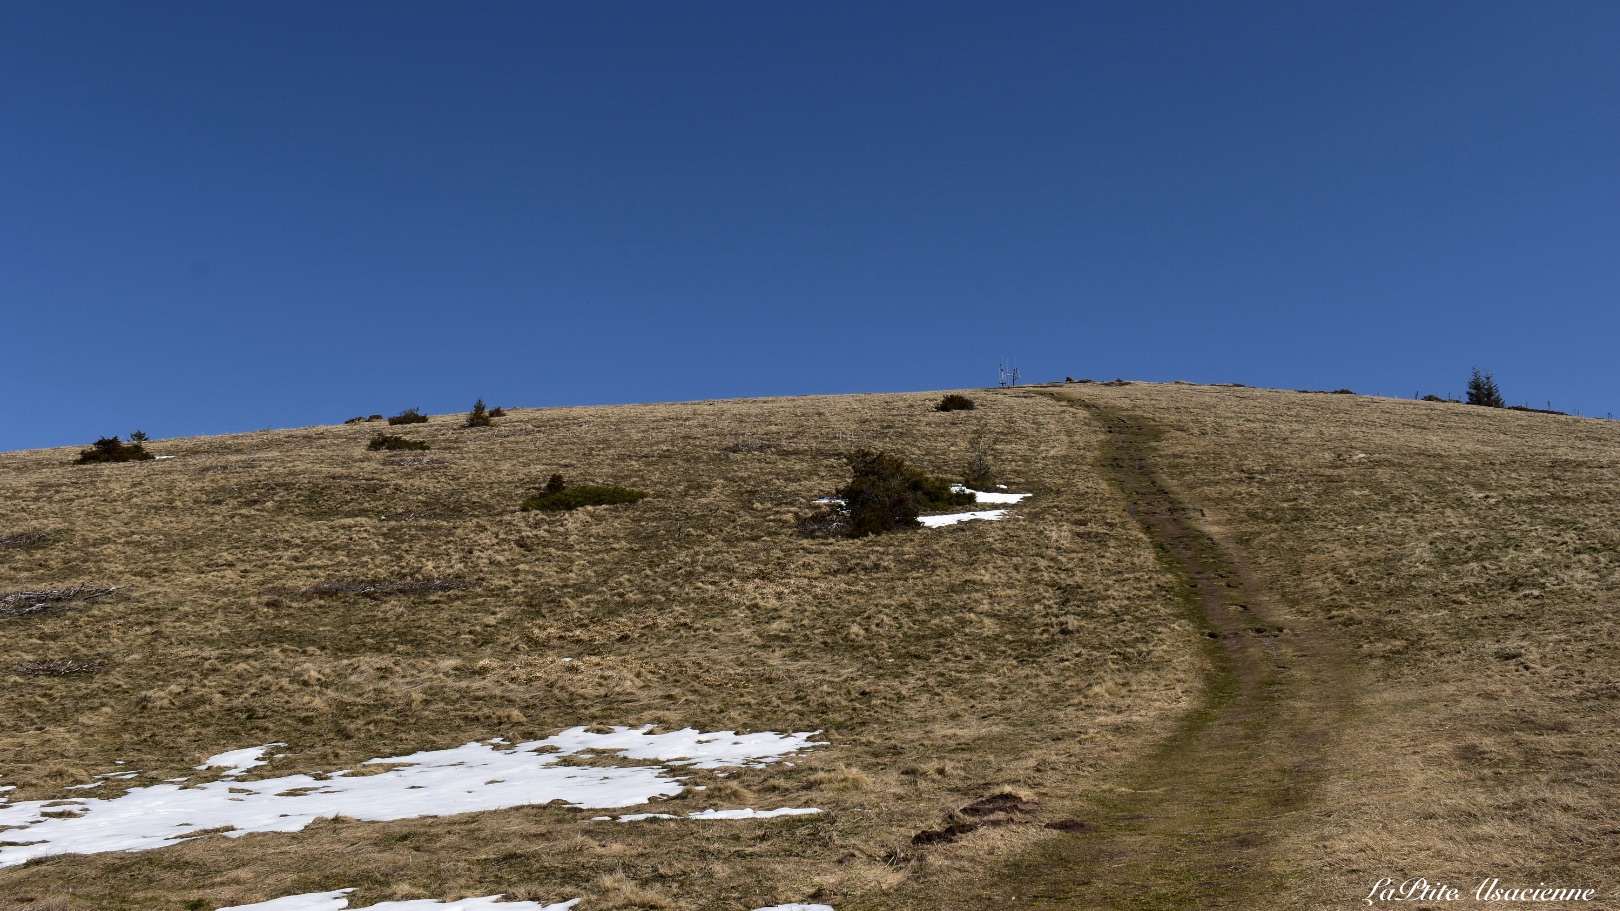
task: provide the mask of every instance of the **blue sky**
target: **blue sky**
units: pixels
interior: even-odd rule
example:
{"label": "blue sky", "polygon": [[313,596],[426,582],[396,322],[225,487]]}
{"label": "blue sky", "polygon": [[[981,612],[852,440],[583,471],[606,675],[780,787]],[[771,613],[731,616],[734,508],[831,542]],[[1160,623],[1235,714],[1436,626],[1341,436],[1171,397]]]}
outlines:
{"label": "blue sky", "polygon": [[1493,370],[1508,400],[1600,415],[1620,410],[1614,351],[1620,307],[1620,3],[734,3],[8,3],[0,4],[0,325],[5,349],[0,449],[71,445],[140,427],[156,438],[337,422],[361,413],[465,411],[472,403],[535,406],[992,385],[1004,357],[1032,380],[1117,377],[1384,392],[1460,393],[1472,366]]}

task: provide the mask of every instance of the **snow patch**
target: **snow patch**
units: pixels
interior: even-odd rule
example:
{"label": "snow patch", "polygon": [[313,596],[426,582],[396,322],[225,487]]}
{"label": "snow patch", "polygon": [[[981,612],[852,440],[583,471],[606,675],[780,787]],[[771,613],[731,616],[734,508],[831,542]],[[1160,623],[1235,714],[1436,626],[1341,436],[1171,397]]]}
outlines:
{"label": "snow patch", "polygon": [[919,522],[926,527],[933,528],[947,526],[967,521],[974,520],[996,521],[1006,517],[1009,511],[1005,509],[990,510],[962,513],[919,517]]}
{"label": "snow patch", "polygon": [[[549,905],[531,901],[503,902],[500,894],[442,902],[430,899],[391,901],[365,906],[354,911],[453,911],[482,911],[487,908],[496,911],[567,911],[581,900],[576,899]],[[349,907],[347,895],[353,887],[325,892],[288,896],[263,902],[221,908],[217,911],[340,911]]]}
{"label": "snow patch", "polygon": [[[812,815],[821,813],[820,808],[781,808],[773,810],[757,810],[750,808],[727,810],[712,809],[688,813],[685,817],[664,813],[648,813],[628,814],[617,817],[617,822],[631,822],[649,819],[722,819],[726,820],[741,819],[761,819],[785,816]],[[592,821],[609,820],[614,817],[594,817]]]}
{"label": "snow patch", "polygon": [[[54,801],[0,802],[0,868],[21,864],[35,857],[60,854],[150,850],[175,844],[209,829],[233,838],[257,832],[296,832],[318,819],[340,815],[369,822],[477,812],[560,801],[584,809],[629,807],[685,790],[675,773],[680,768],[760,767],[822,744],[809,741],[816,733],[753,733],[681,731],[653,734],[647,726],[592,732],[580,726],[540,740],[516,744],[486,742],[370,760],[365,763],[396,766],[375,774],[355,776],[345,770],[324,775],[299,774],[247,781],[237,778],[243,770],[264,764],[263,754],[272,744],[217,754],[199,768],[229,768],[221,779],[186,785],[170,782],[132,789],[120,796],[102,799],[83,797]],[[627,767],[577,767],[560,764],[563,758],[589,751],[606,751],[650,765]]]}
{"label": "snow patch", "polygon": [[1032,495],[1028,493],[1021,493],[1017,494],[976,491],[959,484],[951,486],[952,492],[972,492],[975,496],[976,502],[994,504],[1011,504],[1018,503]]}
{"label": "snow patch", "polygon": [[[570,911],[581,899],[546,905],[531,901],[500,901],[502,895],[496,895],[442,902],[430,899],[391,901],[365,906],[352,911]],[[349,907],[347,895],[353,887],[325,892],[288,896],[263,902],[221,908],[216,911],[342,911]],[[793,903],[758,909],[754,911],[835,911],[830,905]]]}
{"label": "snow patch", "polygon": [[[995,521],[1005,518],[1009,511],[1005,509],[994,509],[952,514],[919,517],[919,521],[924,527],[936,528],[973,520]],[[951,485],[952,492],[963,493],[974,493],[976,503],[985,504],[1016,504],[1031,496],[1029,493],[1006,493],[977,491],[960,484]],[[844,504],[845,500],[835,497],[824,497],[814,502],[824,504]]]}
{"label": "snow patch", "polygon": [[205,760],[203,764],[195,767],[199,771],[211,768],[223,767],[229,769],[221,775],[228,777],[240,775],[249,769],[267,764],[269,760],[263,758],[263,754],[272,747],[285,746],[283,742],[274,742],[263,746],[245,748],[214,755]]}

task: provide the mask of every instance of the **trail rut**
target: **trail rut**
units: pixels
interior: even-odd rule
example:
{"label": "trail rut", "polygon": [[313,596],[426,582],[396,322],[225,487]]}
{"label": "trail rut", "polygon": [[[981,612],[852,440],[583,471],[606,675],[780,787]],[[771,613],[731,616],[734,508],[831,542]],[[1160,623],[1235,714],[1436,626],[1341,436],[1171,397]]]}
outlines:
{"label": "trail rut", "polygon": [[1199,511],[1177,499],[1155,470],[1151,452],[1160,432],[1147,423],[1070,394],[1056,397],[1087,410],[1107,432],[1097,463],[1154,544],[1167,568],[1184,581],[1188,614],[1198,619],[1208,639],[1209,669],[1201,701],[1171,737],[1129,773],[1120,792],[1096,799],[1090,807],[1090,831],[1052,837],[994,874],[976,905],[1001,908],[1189,909],[1290,907],[1286,895],[1290,878],[1304,875],[1276,853],[1280,835],[1318,822],[1326,809],[1313,802],[1333,745],[1353,711],[1351,664],[1332,638],[1283,613],[1229,548],[1198,527]]}

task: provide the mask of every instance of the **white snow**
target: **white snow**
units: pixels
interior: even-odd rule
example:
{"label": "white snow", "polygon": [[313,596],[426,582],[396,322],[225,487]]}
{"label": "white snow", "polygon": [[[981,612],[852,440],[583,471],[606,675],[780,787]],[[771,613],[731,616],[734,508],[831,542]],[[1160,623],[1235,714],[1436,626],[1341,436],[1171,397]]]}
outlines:
{"label": "white snow", "polygon": [[[530,901],[500,902],[502,895],[496,895],[443,902],[430,899],[391,901],[366,906],[352,911],[569,911],[580,899],[548,905]],[[325,892],[288,896],[263,902],[217,909],[217,911],[341,911],[348,908],[347,893],[353,892],[353,887]],[[833,907],[822,904],[807,904],[793,903],[758,909],[754,911],[834,911]]]}
{"label": "white snow", "polygon": [[261,746],[245,748],[214,755],[205,760],[203,764],[195,767],[198,771],[211,768],[224,767],[229,770],[221,774],[226,777],[239,775],[251,768],[267,764],[269,760],[263,758],[263,754],[272,747],[285,746],[285,743],[275,742]]}
{"label": "white snow", "polygon": [[348,907],[347,893],[354,891],[353,887],[326,892],[292,895],[253,904],[233,906],[217,909],[217,911],[339,911]]}
{"label": "white snow", "polygon": [[946,526],[972,520],[996,521],[1006,517],[1008,510],[1004,509],[991,510],[932,516],[921,516],[918,521],[926,527],[933,528]]}
{"label": "white snow", "polygon": [[[567,911],[581,900],[576,899],[549,905],[528,901],[501,902],[501,894],[443,902],[430,899],[391,901],[370,905],[354,911],[483,911],[488,908],[497,911]],[[341,911],[348,908],[347,893],[353,892],[353,887],[325,892],[288,896],[263,902],[222,908],[217,911]]]}
{"label": "white snow", "polygon": [[[996,509],[952,514],[919,517],[919,521],[924,527],[935,528],[972,520],[996,521],[1006,517],[1009,511],[1005,509]],[[978,491],[956,483],[950,489],[955,492],[969,492],[974,494],[976,502],[982,504],[1016,504],[1029,497],[1029,493],[1005,493]],[[843,504],[844,500],[834,497],[827,497],[814,501],[818,503],[834,503]]]}
{"label": "white snow", "polygon": [[[201,768],[225,767],[231,770],[217,780],[183,786],[170,782],[132,789],[117,797],[0,803],[0,868],[24,863],[31,858],[58,854],[148,850],[175,844],[201,831],[226,829],[228,838],[259,832],[296,832],[318,819],[340,815],[369,822],[476,812],[559,801],[584,809],[628,807],[680,793],[685,787],[674,773],[677,768],[758,767],[821,744],[808,740],[819,731],[793,734],[677,731],[653,735],[650,726],[595,733],[577,726],[547,738],[513,745],[475,742],[456,747],[366,761],[398,767],[360,777],[343,771],[320,775],[299,774],[245,781],[237,777],[243,770],[265,763],[260,757],[270,745],[226,752],[210,758]],[[561,758],[594,750],[615,752],[620,759],[645,761],[650,765],[629,767],[577,767],[560,764]]]}
{"label": "white snow", "polygon": [[689,819],[732,819],[769,818],[785,816],[812,815],[821,813],[820,808],[783,808],[762,811],[749,808],[744,809],[726,810],[711,809],[688,814]]}
{"label": "white snow", "polygon": [[961,485],[953,485],[951,489],[955,492],[970,492],[975,494],[976,502],[980,503],[1003,504],[1012,504],[1020,502],[1032,494],[1026,493],[1019,494],[976,491]]}
{"label": "white snow", "polygon": [[153,459],[154,461],[165,460],[171,460],[177,457],[170,455],[163,455],[161,456],[154,456]]}
{"label": "white snow", "polygon": [[[995,521],[1005,518],[1009,511],[1005,509],[995,509],[960,513],[919,517],[919,522],[926,527],[937,528],[974,520]],[[1004,504],[1015,504],[1032,495],[1027,493],[1017,494],[976,491],[959,484],[951,486],[953,491],[974,493],[977,503]]]}
{"label": "white snow", "polygon": [[[821,813],[820,808],[781,808],[773,810],[757,810],[750,808],[729,810],[709,809],[686,814],[685,819],[761,819],[785,816],[812,815]],[[631,822],[649,819],[679,819],[684,817],[665,813],[640,813],[617,816],[617,822]],[[592,821],[609,820],[614,817],[594,817]]]}

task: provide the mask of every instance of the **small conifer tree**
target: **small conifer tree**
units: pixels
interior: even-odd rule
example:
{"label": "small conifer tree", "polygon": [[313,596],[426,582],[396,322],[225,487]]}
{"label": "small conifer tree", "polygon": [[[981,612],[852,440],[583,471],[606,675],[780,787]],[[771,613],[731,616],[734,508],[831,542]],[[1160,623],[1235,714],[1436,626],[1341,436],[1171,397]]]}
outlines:
{"label": "small conifer tree", "polygon": [[483,400],[481,398],[476,401],[472,411],[468,415],[466,421],[466,427],[484,427],[491,426],[492,420]]}
{"label": "small conifer tree", "polygon": [[1505,403],[1498,386],[1490,372],[1486,370],[1483,374],[1475,367],[1468,383],[1466,393],[1468,404],[1499,408],[1505,407]]}

